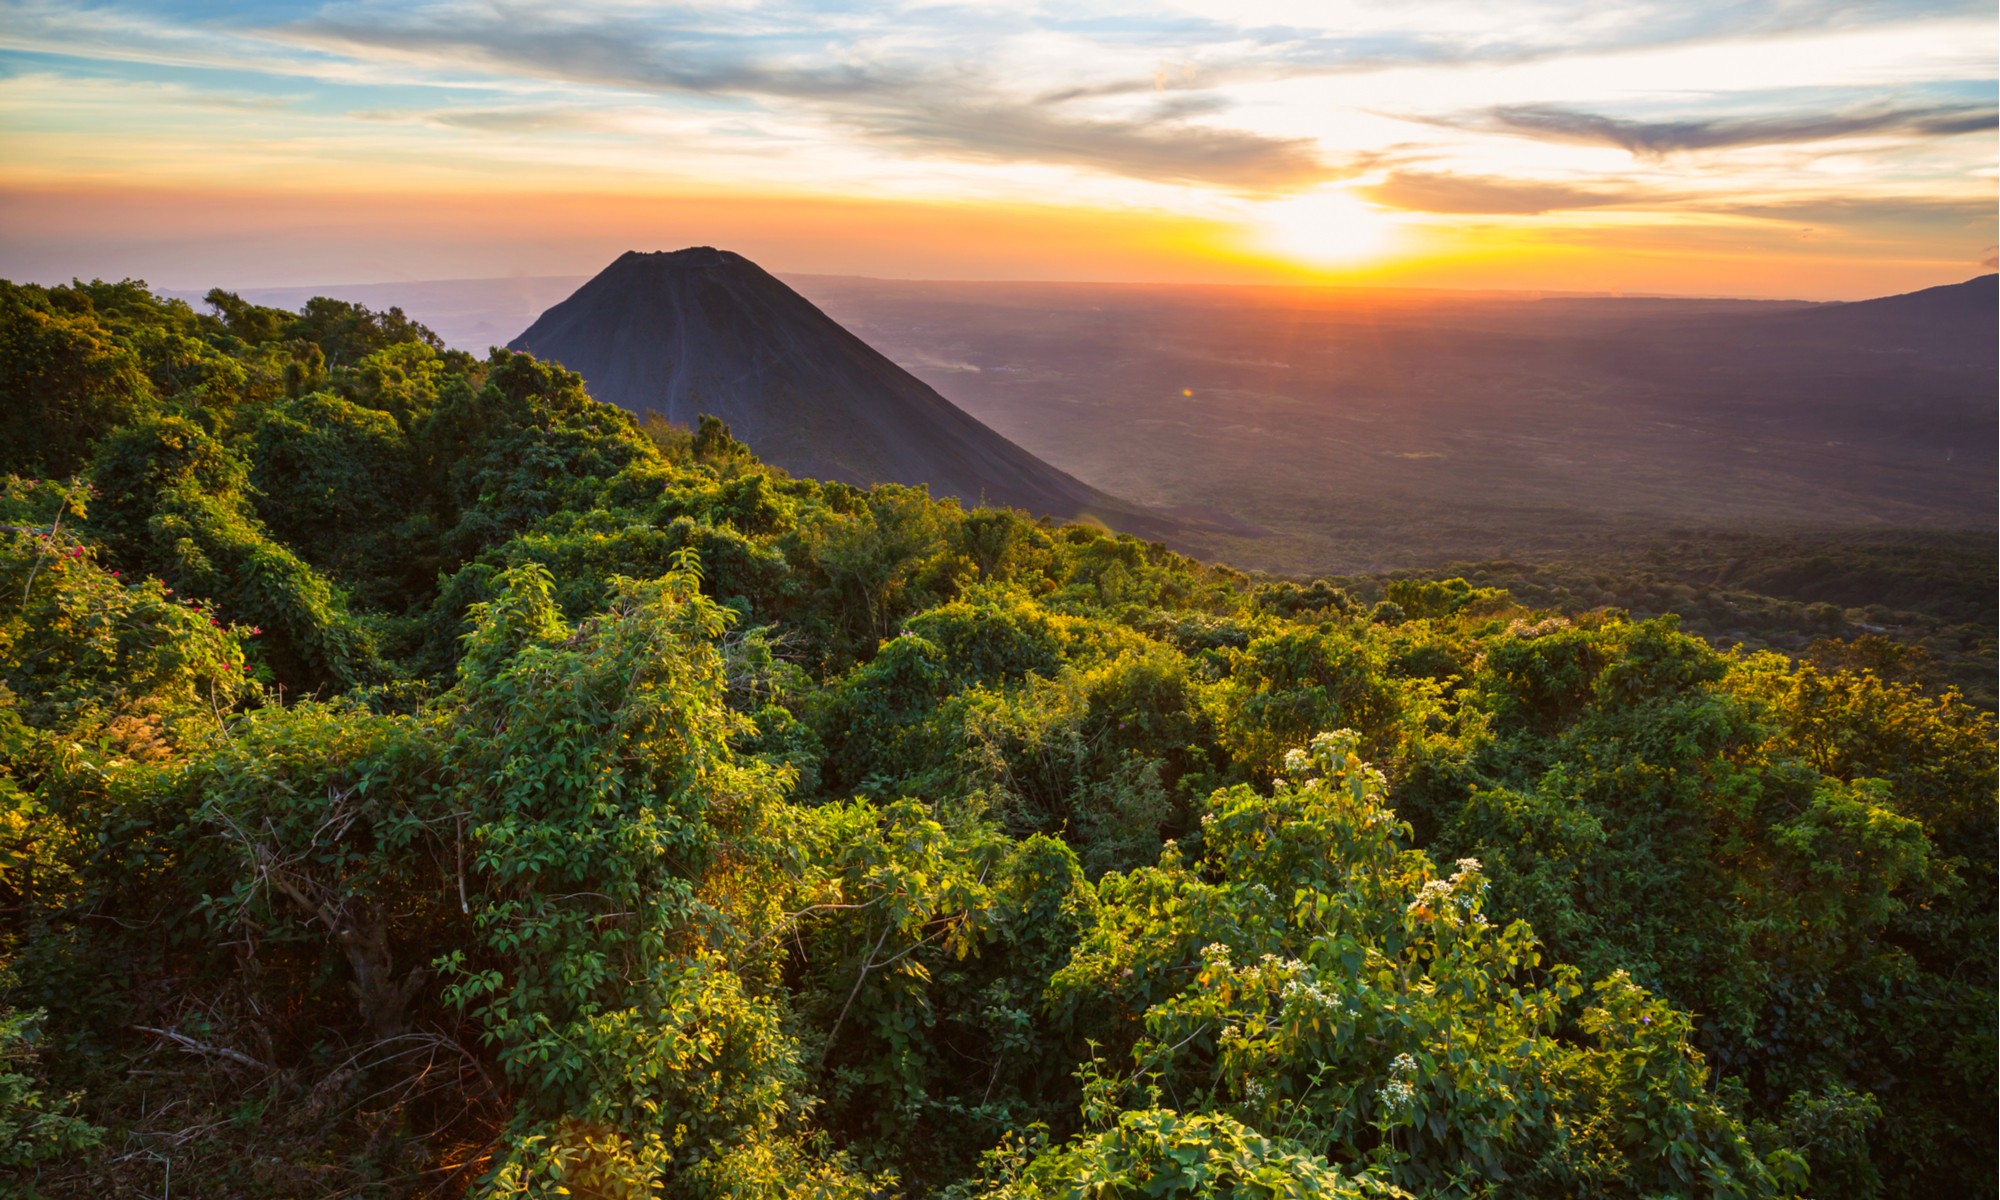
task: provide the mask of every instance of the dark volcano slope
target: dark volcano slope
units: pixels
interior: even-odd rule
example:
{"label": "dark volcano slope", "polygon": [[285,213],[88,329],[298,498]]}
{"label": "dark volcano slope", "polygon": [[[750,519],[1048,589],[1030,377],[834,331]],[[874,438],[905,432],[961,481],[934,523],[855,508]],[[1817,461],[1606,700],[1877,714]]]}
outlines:
{"label": "dark volcano slope", "polygon": [[628,252],[542,316],[509,346],[580,372],[593,396],[635,412],[655,411],[678,423],[693,424],[699,414],[714,414],[763,459],[797,475],[864,485],[882,482],[929,485],[933,494],[955,496],[968,505],[1005,505],[1064,519],[1091,518],[1119,530],[1155,539],[1172,537],[1175,521],[1099,491],[1044,462],[988,428],[846,330],[801,296],[739,254],[703,247],[658,253]]}

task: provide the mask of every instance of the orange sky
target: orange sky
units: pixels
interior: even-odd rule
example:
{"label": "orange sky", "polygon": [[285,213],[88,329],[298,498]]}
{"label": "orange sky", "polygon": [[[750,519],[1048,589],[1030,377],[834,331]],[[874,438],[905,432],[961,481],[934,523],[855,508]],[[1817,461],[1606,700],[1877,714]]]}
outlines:
{"label": "orange sky", "polygon": [[524,193],[385,195],[70,186],[0,190],[0,224],[33,237],[0,232],[0,249],[23,278],[142,277],[158,286],[184,289],[591,273],[623,251],[713,244],[735,249],[780,272],[908,278],[1270,283],[1629,292],[1836,299],[1888,294],[1961,279],[1982,269],[1945,246],[1829,244],[1805,231],[1784,240],[1727,225],[1692,232],[1684,226],[1540,227],[1522,221],[1495,228],[1418,227],[1402,231],[1396,251],[1372,262],[1325,265],[1289,258],[1235,223],[1166,212],[1010,204],[759,195],[653,196]]}
{"label": "orange sky", "polygon": [[44,0],[8,0],[0,32],[0,276],[139,276],[160,287],[206,288],[590,273],[624,250],[725,245],[779,272],[915,277],[1340,284],[1855,298],[1951,282],[1990,268],[1995,235],[1994,16],[1989,3],[1687,0],[1670,8],[1503,0],[1382,5],[1256,0],[848,8],[783,0],[672,7],[639,0],[531,9],[490,0],[314,3],[115,0],[86,9]]}

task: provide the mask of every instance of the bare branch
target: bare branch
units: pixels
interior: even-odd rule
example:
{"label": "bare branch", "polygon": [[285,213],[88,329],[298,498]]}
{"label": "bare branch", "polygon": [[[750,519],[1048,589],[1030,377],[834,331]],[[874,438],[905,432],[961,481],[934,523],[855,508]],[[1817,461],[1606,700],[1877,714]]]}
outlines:
{"label": "bare branch", "polygon": [[254,1069],[269,1072],[273,1070],[269,1065],[233,1049],[201,1042],[173,1030],[136,1025],[134,1029],[152,1034],[177,1044],[186,1052],[220,1058]]}

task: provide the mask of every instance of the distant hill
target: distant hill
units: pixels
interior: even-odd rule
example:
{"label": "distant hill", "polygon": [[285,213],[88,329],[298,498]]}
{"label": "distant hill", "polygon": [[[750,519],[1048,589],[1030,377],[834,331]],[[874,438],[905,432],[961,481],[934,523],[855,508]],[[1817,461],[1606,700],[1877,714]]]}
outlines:
{"label": "distant hill", "polygon": [[1749,324],[1746,331],[1784,332],[1806,341],[1865,346],[1885,351],[1908,351],[1943,360],[1992,362],[2000,343],[2000,275],[1988,274],[1964,282],[1863,301],[1817,306],[1805,310],[1776,313]]}
{"label": "distant hill", "polygon": [[1830,321],[1846,318],[1866,319],[1885,324],[1924,322],[1974,324],[1986,335],[1994,334],[1994,319],[2000,312],[2000,274],[1989,273],[1964,282],[1863,301],[1835,305],[1813,310],[1819,320]]}
{"label": "distant hill", "polygon": [[652,411],[689,425],[701,414],[714,414],[762,458],[798,475],[864,485],[882,482],[929,485],[934,494],[955,496],[969,505],[990,502],[1066,519],[1090,518],[1124,531],[1160,539],[1174,532],[1175,521],[1103,493],[1044,462],[987,427],[842,327],[807,300],[740,254],[703,247],[658,253],[628,252],[534,322],[509,345],[582,373],[593,396],[635,412]]}

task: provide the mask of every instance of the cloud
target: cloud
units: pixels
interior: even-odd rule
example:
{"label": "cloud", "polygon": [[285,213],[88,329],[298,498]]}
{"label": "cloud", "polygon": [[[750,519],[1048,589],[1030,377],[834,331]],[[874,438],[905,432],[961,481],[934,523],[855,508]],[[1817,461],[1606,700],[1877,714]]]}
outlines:
{"label": "cloud", "polygon": [[1993,197],[1859,196],[1824,196],[1772,201],[1713,204],[1704,206],[1704,210],[1790,222],[1834,226],[1919,226],[1943,229],[1990,228],[1995,210]]}
{"label": "cloud", "polygon": [[[1690,0],[1711,19],[1686,26],[1684,8],[1647,8],[1582,30],[1530,2],[1518,34],[1494,24],[1472,31],[1385,26],[1343,34],[1285,24],[1254,25],[1193,17],[1123,23],[952,8],[919,10],[892,21],[780,1],[722,15],[686,5],[585,11],[503,0],[465,0],[447,5],[344,4],[285,27],[285,36],[322,52],[410,61],[437,72],[482,70],[520,80],[683,97],[685,102],[785,111],[903,154],[945,159],[1054,165],[1161,183],[1216,186],[1256,195],[1295,190],[1354,173],[1323,155],[1316,141],[1230,127],[1223,89],[1240,82],[1404,65],[1521,62],[1596,46],[1666,43],[1715,35],[1719,27],[1770,30],[1803,21],[1848,25],[1914,15],[1901,0],[1731,0],[1722,6]],[[1430,123],[1548,140],[1616,145],[1644,158],[1728,146],[1818,140],[1868,132],[1931,137],[1994,127],[1993,107],[1937,103],[1820,114],[1648,122],[1550,105],[1496,106]],[[1617,198],[1559,186],[1458,177],[1411,176],[1379,185],[1386,202],[1428,211],[1533,213],[1619,202]],[[1042,53],[1066,37],[1101,49],[1103,58],[1054,87],[1046,70],[1022,75],[1004,47],[1024,31]],[[577,127],[513,115],[473,115],[439,124],[530,132]]]}
{"label": "cloud", "polygon": [[1590,186],[1455,173],[1397,170],[1381,183],[1354,189],[1373,202],[1410,211],[1449,214],[1530,215],[1576,209],[1608,207],[1745,217],[1797,225],[1947,232],[1991,227],[1994,201],[1990,196],[1828,195],[1740,199],[1688,191],[1669,192],[1611,182]]}
{"label": "cloud", "polygon": [[1981,266],[1988,268],[2000,267],[2000,245],[1989,245],[1979,260]]}
{"label": "cloud", "polygon": [[1936,138],[1995,129],[1997,112],[1992,105],[1937,104],[1916,106],[1881,106],[1831,113],[1654,121],[1629,120],[1550,105],[1496,106],[1465,117],[1431,118],[1430,123],[1451,127],[1512,134],[1541,140],[1617,146],[1641,157],[1659,157],[1678,152],[1827,140],[1864,135],[1894,135],[1909,138]]}
{"label": "cloud", "polygon": [[1602,191],[1562,184],[1445,172],[1396,171],[1379,184],[1354,189],[1365,198],[1387,206],[1413,211],[1449,214],[1509,214],[1530,215],[1554,211],[1629,203],[1635,198],[1631,193]]}
{"label": "cloud", "polygon": [[[650,14],[644,22],[600,15],[584,19],[547,15],[545,10],[494,5],[475,15],[460,10],[444,21],[432,12],[327,14],[289,27],[290,34],[320,48],[371,51],[460,64],[470,63],[567,83],[744,101],[790,103],[867,139],[946,157],[1064,165],[1159,182],[1212,184],[1253,192],[1295,189],[1338,176],[1307,138],[1275,137],[1201,122],[1227,108],[1226,100],[1211,94],[1167,94],[1129,113],[1106,116],[1073,112],[1067,102],[1091,94],[1073,89],[1052,95],[1016,97],[978,69],[892,61],[845,42],[824,42],[809,29],[769,38],[718,30],[693,12]],[[432,116],[438,122],[476,128],[529,130],[564,127],[569,118],[512,110]]]}
{"label": "cloud", "polygon": [[754,39],[728,37],[666,21],[637,22],[607,18],[584,21],[545,18],[496,6],[489,21],[460,13],[456,21],[432,22],[421,12],[374,22],[320,18],[287,27],[285,32],[304,45],[365,56],[374,51],[444,69],[482,67],[497,73],[600,87],[620,87],[643,91],[709,94],[749,93],[800,98],[833,97],[902,86],[909,82],[866,60],[837,61],[824,54],[811,55],[811,61],[764,60],[756,55]]}
{"label": "cloud", "polygon": [[907,357],[896,360],[897,364],[907,369],[920,369],[929,368],[951,373],[982,373],[982,367],[965,360],[955,359],[920,350],[910,352]]}
{"label": "cloud", "polygon": [[467,108],[355,111],[346,114],[357,120],[401,124],[412,123],[503,134],[524,134],[548,132],[610,132],[625,128],[619,115],[594,109],[543,106],[482,109]]}
{"label": "cloud", "polygon": [[[1444,170],[1460,139],[1441,139],[1428,155],[1332,149],[1368,139],[1369,104],[1424,104],[1371,94],[1374,82],[1330,81],[1318,126],[1247,127],[1292,93],[1251,87],[1402,67],[1384,86],[1421,97],[1433,77],[1462,110],[1428,123],[1551,141],[1614,145],[1651,159],[1686,151],[1874,133],[1929,138],[1994,127],[1989,85],[1955,74],[1840,83],[1841,95],[1773,98],[1779,85],[1734,70],[1727,83],[1778,114],[1647,122],[1591,111],[1595,96],[1661,90],[1619,73],[1605,92],[1596,83],[1626,65],[1584,64],[1545,91],[1524,92],[1516,71],[1488,90],[1468,65],[1517,65],[1729,40],[1734,56],[1788,53],[1783,36],[1874,29],[1958,45],[1969,19],[1990,20],[1989,0],[1656,0],[1579,13],[1569,0],[1509,0],[1467,7],[1459,0],[1415,0],[1400,6],[1324,6],[1285,0],[1175,0],[1141,11],[1123,3],[1030,7],[944,0],[916,5],[856,5],[838,0],[605,0],[558,6],[516,0],[298,0],[290,18],[275,1],[199,18],[143,0],[0,0],[0,45],[107,65],[136,61],[237,69],[245,79],[326,81],[302,113],[495,135],[423,139],[418,154],[506,154],[510,170],[527,170],[539,150],[553,163],[613,162],[593,134],[622,134],[687,153],[660,153],[632,171],[725,173],[744,169],[737,127],[774,133],[813,156],[809,169],[910,182],[934,166],[949,188],[978,187],[953,162],[1045,164],[1107,176],[1078,183],[1079,192],[1133,196],[1111,176],[1264,195],[1356,176],[1364,166],[1397,172],[1368,190],[1377,201],[1417,211],[1527,214],[1639,202],[1614,182],[1553,183]],[[408,133],[379,127],[366,131],[384,145],[417,143]],[[1868,109],[1851,106],[1894,84],[1898,99]],[[1674,59],[1670,87],[1702,85]],[[1573,106],[1512,103],[1550,95],[1569,98]],[[1463,158],[1470,171],[1515,169]],[[393,85],[359,101],[352,87]],[[1233,116],[1231,95],[1245,96],[1244,116]]]}
{"label": "cloud", "polygon": [[1177,118],[1099,119],[1077,118],[1032,105],[977,103],[935,107],[886,107],[851,110],[840,118],[874,137],[951,156],[1070,165],[1160,182],[1219,184],[1250,191],[1290,190],[1336,177],[1344,173],[1322,158],[1311,139],[1276,138],[1242,131],[1188,123]]}

